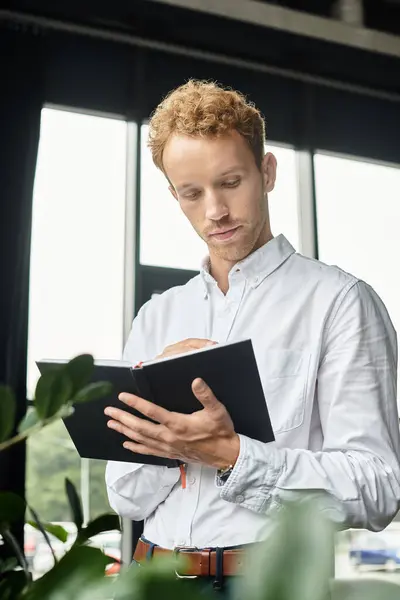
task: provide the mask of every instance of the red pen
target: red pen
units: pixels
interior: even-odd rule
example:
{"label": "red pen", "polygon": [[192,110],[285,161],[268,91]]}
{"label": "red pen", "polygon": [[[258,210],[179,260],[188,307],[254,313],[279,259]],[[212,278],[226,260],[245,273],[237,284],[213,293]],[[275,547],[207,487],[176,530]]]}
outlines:
{"label": "red pen", "polygon": [[186,489],[186,464],[180,464],[179,466],[181,477],[181,485],[182,489]]}

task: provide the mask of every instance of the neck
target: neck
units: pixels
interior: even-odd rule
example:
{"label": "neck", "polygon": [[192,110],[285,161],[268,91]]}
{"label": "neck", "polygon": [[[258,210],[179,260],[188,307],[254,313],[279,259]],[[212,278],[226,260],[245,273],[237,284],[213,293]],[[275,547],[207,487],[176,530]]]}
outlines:
{"label": "neck", "polygon": [[[239,260],[234,260],[225,259],[210,252],[210,273],[217,283],[219,288],[224,295],[229,291],[229,274],[231,270]],[[273,236],[269,228],[269,227],[262,230],[256,243],[248,254],[240,259],[242,260],[260,248],[272,239]]]}

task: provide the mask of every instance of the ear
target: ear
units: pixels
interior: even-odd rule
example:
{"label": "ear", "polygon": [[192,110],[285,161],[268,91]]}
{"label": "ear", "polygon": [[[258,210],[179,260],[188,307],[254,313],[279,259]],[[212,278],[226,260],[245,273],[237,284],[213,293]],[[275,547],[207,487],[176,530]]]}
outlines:
{"label": "ear", "polygon": [[168,188],[171,193],[175,199],[176,200],[178,200],[178,197],[174,187],[171,185],[169,185],[169,188]]}
{"label": "ear", "polygon": [[262,171],[265,189],[265,193],[271,192],[274,188],[276,179],[277,163],[277,159],[272,153],[268,152],[264,157],[262,164]]}

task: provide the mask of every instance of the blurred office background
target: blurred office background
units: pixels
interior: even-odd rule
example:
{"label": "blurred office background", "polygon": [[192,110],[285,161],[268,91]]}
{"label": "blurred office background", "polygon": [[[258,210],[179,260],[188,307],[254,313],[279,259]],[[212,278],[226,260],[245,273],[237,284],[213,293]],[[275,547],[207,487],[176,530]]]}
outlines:
{"label": "blurred office background", "polygon": [[[35,361],[43,357],[67,358],[86,351],[98,358],[120,358],[133,316],[152,295],[188,280],[197,270],[206,249],[180,213],[146,147],[147,121],[153,109],[168,91],[191,77],[213,79],[242,91],[261,108],[267,120],[267,148],[278,156],[277,189],[269,196],[273,234],[284,233],[298,251],[351,272],[373,285],[386,303],[395,325],[400,330],[400,2],[396,0],[217,0],[211,3],[200,0],[116,0],[104,4],[72,1],[14,0],[0,10],[0,147],[1,314],[0,381],[11,384],[17,390],[20,417],[31,399],[38,376]],[[44,519],[69,524],[70,518],[63,489],[66,475],[77,484],[82,496],[85,520],[108,510],[102,461],[81,461],[60,422],[0,458],[0,488],[24,493]],[[347,532],[337,538],[337,573],[341,576],[375,573],[400,581],[400,533],[395,522],[385,533]],[[25,549],[38,575],[52,565],[44,544],[34,531],[26,527]],[[98,541],[116,556],[130,557],[132,542],[132,524],[124,522],[123,541],[115,534]]]}

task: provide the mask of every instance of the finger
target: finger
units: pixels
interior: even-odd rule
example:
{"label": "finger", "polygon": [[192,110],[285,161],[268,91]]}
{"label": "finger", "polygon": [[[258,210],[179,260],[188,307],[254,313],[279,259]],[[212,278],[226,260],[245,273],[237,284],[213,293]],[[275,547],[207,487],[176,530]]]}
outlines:
{"label": "finger", "polygon": [[118,421],[111,421],[113,420],[107,422],[107,426],[112,429],[123,435],[129,439],[135,442],[140,443],[155,449],[162,451],[172,451],[171,446],[158,438],[154,438],[138,431],[130,428]]}
{"label": "finger", "polygon": [[110,417],[115,420],[120,422],[131,428],[135,429],[140,427],[141,423],[143,423],[143,419],[132,414],[122,409],[114,407],[107,407],[104,411],[105,415]]}
{"label": "finger", "polygon": [[151,449],[156,453],[168,453],[175,452],[174,448],[169,445],[169,444],[150,438],[147,436],[139,433],[135,430],[131,430],[125,426],[118,422],[110,421],[108,424],[109,427],[125,436],[131,441],[135,443],[140,444],[147,447]]}
{"label": "finger", "polygon": [[153,423],[138,417],[136,417],[125,411],[111,407],[105,410],[106,415],[110,417],[114,420],[113,423],[118,423],[132,431],[146,436],[151,439],[156,440],[161,440],[167,431],[164,425],[161,425],[157,423]]}
{"label": "finger", "polygon": [[199,349],[208,346],[216,345],[217,342],[204,338],[189,338],[183,341],[167,346],[162,353],[164,355],[184,352],[188,348],[195,349]]}
{"label": "finger", "polygon": [[217,342],[207,339],[191,338],[187,340],[186,339],[185,344],[193,348],[199,349],[208,346],[212,346],[217,344]]}
{"label": "finger", "polygon": [[168,356],[185,352],[186,347],[185,347],[184,343],[179,342],[181,343],[171,345],[166,347],[161,354],[156,357],[158,358],[162,358]]}
{"label": "finger", "polygon": [[147,436],[137,432],[138,431],[134,431],[132,436],[129,436],[131,440],[135,442],[135,443],[139,443],[155,450],[162,452],[169,452],[173,451],[170,445],[162,441],[152,439]]}
{"label": "finger", "polygon": [[[136,430],[131,428],[119,421],[111,420],[107,422],[107,426],[112,429],[120,433],[130,439],[135,441],[139,437],[145,437]],[[157,441],[150,437],[146,435],[146,440],[152,444],[157,443]]]}
{"label": "finger", "polygon": [[158,359],[168,358],[172,356],[186,353],[195,350],[201,349],[207,346],[217,345],[217,342],[206,339],[202,339],[192,338],[166,347],[162,353],[156,356],[157,360]]}
{"label": "finger", "polygon": [[220,407],[221,403],[217,400],[210,387],[200,378],[196,378],[192,383],[192,390],[197,399],[198,399],[205,408],[214,410]]}
{"label": "finger", "polygon": [[135,453],[146,455],[155,456],[166,458],[175,459],[179,459],[179,455],[176,454],[167,450],[163,451],[153,447],[143,444],[130,441],[131,442],[124,442],[123,447]]}
{"label": "finger", "polygon": [[[136,398],[140,399],[140,397],[133,394],[127,393],[123,394],[126,399],[124,400],[121,399],[122,394],[119,395],[119,400],[121,400],[126,404],[130,406],[131,406],[130,401],[131,398]],[[109,406],[104,409],[104,413],[111,416],[111,412],[113,411],[122,410],[111,406]]]}
{"label": "finger", "polygon": [[166,425],[171,419],[171,412],[153,403],[132,394],[125,393],[121,393],[118,398],[127,405],[137,410],[144,415],[156,422]]}

